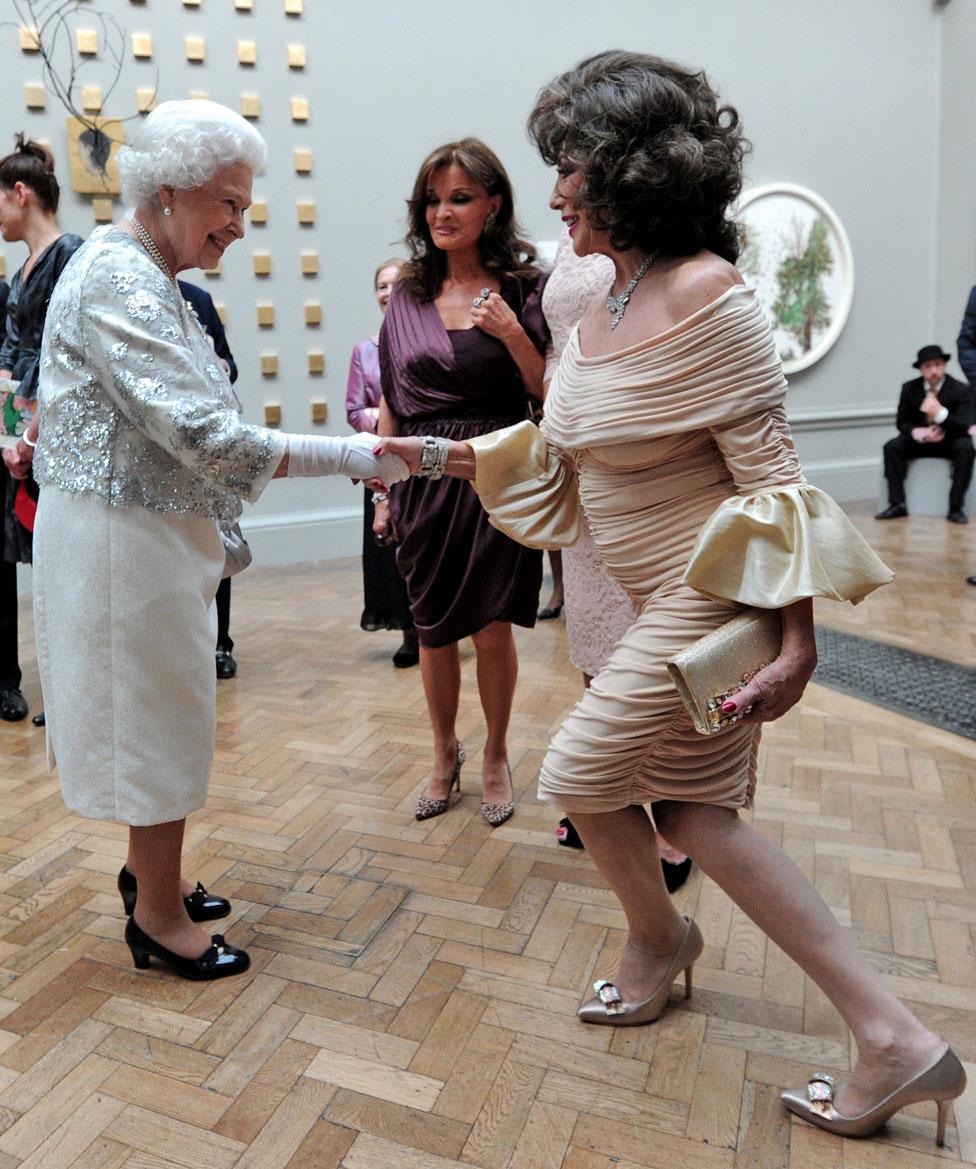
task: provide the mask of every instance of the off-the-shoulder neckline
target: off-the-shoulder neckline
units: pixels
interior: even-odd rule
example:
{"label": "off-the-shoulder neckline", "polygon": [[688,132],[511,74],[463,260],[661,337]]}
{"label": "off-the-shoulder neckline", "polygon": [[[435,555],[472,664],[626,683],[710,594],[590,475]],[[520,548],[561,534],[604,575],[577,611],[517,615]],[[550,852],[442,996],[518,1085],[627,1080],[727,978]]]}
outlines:
{"label": "off-the-shoulder neckline", "polygon": [[714,312],[727,300],[734,296],[743,294],[754,295],[754,289],[744,284],[733,285],[719,296],[663,331],[624,348],[604,354],[589,356],[583,352],[579,339],[579,322],[573,327],[569,343],[575,342],[577,352],[580,362],[593,364],[620,359],[643,350],[664,344],[675,335],[682,332],[702,318]]}

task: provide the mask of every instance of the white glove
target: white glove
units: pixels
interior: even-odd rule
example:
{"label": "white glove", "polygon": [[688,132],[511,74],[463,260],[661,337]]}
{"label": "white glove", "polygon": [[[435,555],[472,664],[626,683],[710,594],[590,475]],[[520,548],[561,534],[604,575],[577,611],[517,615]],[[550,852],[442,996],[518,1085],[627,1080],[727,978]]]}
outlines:
{"label": "white glove", "polygon": [[336,475],[344,475],[357,480],[377,479],[389,485],[408,478],[410,473],[406,462],[396,454],[384,454],[378,457],[371,453],[378,440],[372,433],[359,433],[354,435],[338,437],[300,434],[287,434],[288,446],[288,477]]}

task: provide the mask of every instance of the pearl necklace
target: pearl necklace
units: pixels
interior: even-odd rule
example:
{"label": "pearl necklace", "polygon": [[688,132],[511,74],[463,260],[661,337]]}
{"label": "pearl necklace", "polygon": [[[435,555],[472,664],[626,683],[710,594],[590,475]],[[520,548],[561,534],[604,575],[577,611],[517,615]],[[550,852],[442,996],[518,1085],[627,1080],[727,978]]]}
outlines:
{"label": "pearl necklace", "polygon": [[654,262],[655,257],[653,253],[644,260],[622,293],[616,296],[612,294],[612,286],[606,297],[606,308],[613,316],[610,326],[611,330],[615,330],[623,318],[628,303],[634,290],[641,279],[646,273]]}
{"label": "pearl necklace", "polygon": [[133,215],[129,221],[132,226],[137,239],[144,248],[150,257],[171,281],[175,281],[172,271],[155,241],[140,220]]}

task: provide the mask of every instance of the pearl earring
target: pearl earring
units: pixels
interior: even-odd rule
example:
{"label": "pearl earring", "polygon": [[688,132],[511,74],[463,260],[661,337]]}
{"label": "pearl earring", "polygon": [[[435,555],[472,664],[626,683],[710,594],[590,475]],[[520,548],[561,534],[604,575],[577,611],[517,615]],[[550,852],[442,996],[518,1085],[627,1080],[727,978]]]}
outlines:
{"label": "pearl earring", "polygon": [[163,209],[163,214],[166,216],[172,216],[172,208],[166,205]]}

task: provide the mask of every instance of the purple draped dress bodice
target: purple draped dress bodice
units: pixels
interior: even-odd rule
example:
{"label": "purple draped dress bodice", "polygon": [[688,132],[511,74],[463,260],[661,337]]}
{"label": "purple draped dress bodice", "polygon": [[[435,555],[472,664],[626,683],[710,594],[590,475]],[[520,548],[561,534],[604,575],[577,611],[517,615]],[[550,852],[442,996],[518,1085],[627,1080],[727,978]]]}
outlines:
{"label": "purple draped dress bodice", "polygon": [[[405,580],[420,643],[434,647],[456,642],[498,620],[529,627],[534,624],[541,578],[541,553],[524,548],[492,527],[471,485],[461,480],[413,478],[394,486],[389,496],[399,539],[398,563]],[[380,338],[380,368],[384,396],[402,435],[427,434],[461,440],[502,428],[526,418],[528,399],[518,368],[503,344],[478,328],[446,331],[435,303],[419,301],[403,284],[392,295]],[[541,354],[550,337],[540,305],[545,276],[527,285],[506,281],[501,292]]]}

